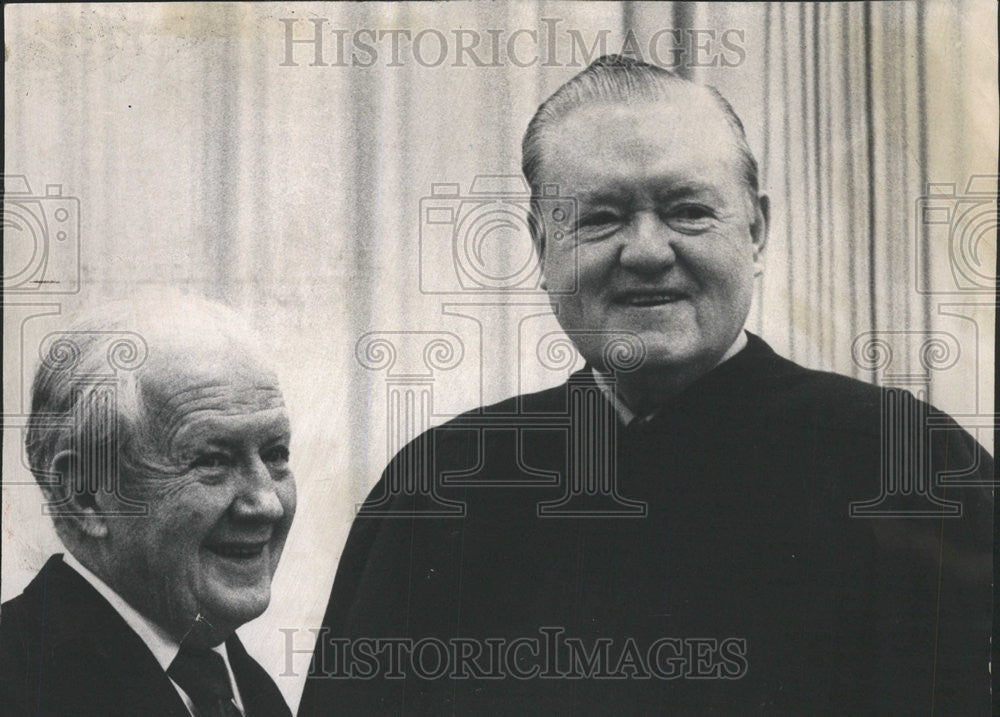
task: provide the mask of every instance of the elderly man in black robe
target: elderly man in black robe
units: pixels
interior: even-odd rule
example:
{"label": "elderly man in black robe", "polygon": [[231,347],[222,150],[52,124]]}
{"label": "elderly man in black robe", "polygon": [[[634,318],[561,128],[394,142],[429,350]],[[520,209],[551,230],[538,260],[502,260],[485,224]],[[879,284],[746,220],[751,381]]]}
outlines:
{"label": "elderly man in black robe", "polygon": [[[538,110],[523,139],[523,169],[534,195],[534,236],[545,286],[561,325],[588,363],[564,385],[470,412],[416,438],[393,459],[356,519],[343,553],[302,701],[301,714],[987,714],[991,585],[992,459],[960,426],[909,394],[798,366],[743,329],[767,235],[768,201],[758,189],[757,167],[738,117],[718,93],[645,63],[612,56],[600,59],[557,90]],[[577,202],[572,224],[542,200],[548,186]],[[943,488],[941,473],[965,474],[972,488]]]}

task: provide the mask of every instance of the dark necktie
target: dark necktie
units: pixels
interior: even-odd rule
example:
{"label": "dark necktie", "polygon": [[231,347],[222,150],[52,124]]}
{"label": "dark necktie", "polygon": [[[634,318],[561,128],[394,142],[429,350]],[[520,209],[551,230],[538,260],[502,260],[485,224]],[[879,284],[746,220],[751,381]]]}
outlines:
{"label": "dark necktie", "polygon": [[233,694],[226,666],[222,656],[211,649],[201,648],[182,647],[167,672],[170,678],[179,685],[192,700],[198,717],[243,717],[232,701]]}

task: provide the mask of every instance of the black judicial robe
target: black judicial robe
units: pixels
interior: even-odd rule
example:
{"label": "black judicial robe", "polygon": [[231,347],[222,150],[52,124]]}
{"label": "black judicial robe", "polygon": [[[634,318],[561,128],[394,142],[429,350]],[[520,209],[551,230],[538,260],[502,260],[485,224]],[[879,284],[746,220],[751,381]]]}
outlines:
{"label": "black judicial robe", "polygon": [[[337,573],[299,714],[940,714],[988,714],[993,460],[957,423],[908,394],[797,366],[751,335],[745,349],[694,383],[650,422],[621,426],[585,369],[561,386],[465,414],[415,439],[391,462],[352,527]],[[608,482],[571,481],[594,464],[598,474],[615,477],[614,500]],[[409,639],[393,661],[373,638]],[[851,517],[851,504],[866,504],[877,514]],[[457,506],[462,516],[430,516]],[[644,503],[644,515],[612,515],[633,510]],[[940,516],[949,507],[960,506],[961,515]]]}

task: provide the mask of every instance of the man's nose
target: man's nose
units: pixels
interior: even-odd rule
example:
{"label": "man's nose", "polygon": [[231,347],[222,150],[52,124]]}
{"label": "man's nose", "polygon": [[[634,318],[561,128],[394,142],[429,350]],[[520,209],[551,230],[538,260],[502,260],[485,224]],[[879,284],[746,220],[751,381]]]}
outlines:
{"label": "man's nose", "polygon": [[674,234],[666,224],[652,211],[642,211],[637,213],[624,235],[624,241],[618,262],[625,268],[639,274],[655,274],[666,270],[676,262],[676,255],[673,243]]}
{"label": "man's nose", "polygon": [[276,521],[282,518],[284,514],[284,509],[278,495],[275,481],[263,460],[258,455],[243,469],[238,494],[233,504],[233,509],[236,515],[241,518],[272,522]]}

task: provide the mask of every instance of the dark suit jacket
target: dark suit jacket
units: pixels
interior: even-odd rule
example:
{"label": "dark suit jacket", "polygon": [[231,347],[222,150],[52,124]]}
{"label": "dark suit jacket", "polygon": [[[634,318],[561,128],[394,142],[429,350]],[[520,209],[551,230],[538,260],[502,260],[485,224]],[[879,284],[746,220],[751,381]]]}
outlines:
{"label": "dark suit jacket", "polygon": [[[63,562],[61,554],[51,557],[21,595],[3,604],[0,619],[0,713],[17,717],[79,715],[191,717],[180,696],[146,645],[113,608],[84,578]],[[248,654],[234,633],[226,643],[230,662],[248,717],[291,715],[274,682]]]}
{"label": "dark suit jacket", "polygon": [[[648,423],[621,426],[609,445],[587,443],[596,425],[614,415],[585,370],[571,377],[568,384],[470,412],[416,438],[393,459],[352,527],[340,564],[299,714],[657,714],[989,714],[988,666],[991,608],[992,460],[960,426],[905,391],[890,391],[837,375],[808,370],[776,355],[763,341],[752,335],[746,349],[695,382]],[[616,463],[620,496],[647,504],[646,517],[540,517],[540,507],[554,508],[567,489],[567,471],[588,454],[606,468]],[[932,485],[934,496],[961,504],[962,514],[949,517],[851,517],[850,505],[878,498],[887,476],[915,485]],[[396,669],[365,638],[440,639],[473,656],[482,671],[434,674],[440,651],[425,648],[423,674]],[[568,660],[565,643],[557,661],[537,660],[529,644],[498,670],[485,640],[541,640],[545,628],[582,643],[589,656],[599,640],[612,641],[603,674]],[[658,638],[689,638],[681,676],[620,679],[633,668],[618,669],[630,639],[644,656]],[[405,518],[404,511],[434,508],[423,488],[434,484],[439,500],[464,505],[463,516]],[[882,508],[937,510],[920,491],[900,492]],[[899,430],[884,430],[883,419],[908,418]],[[589,403],[595,411],[575,418],[570,406]],[[945,487],[940,470],[966,487]],[[518,680],[541,662],[544,673]]]}

